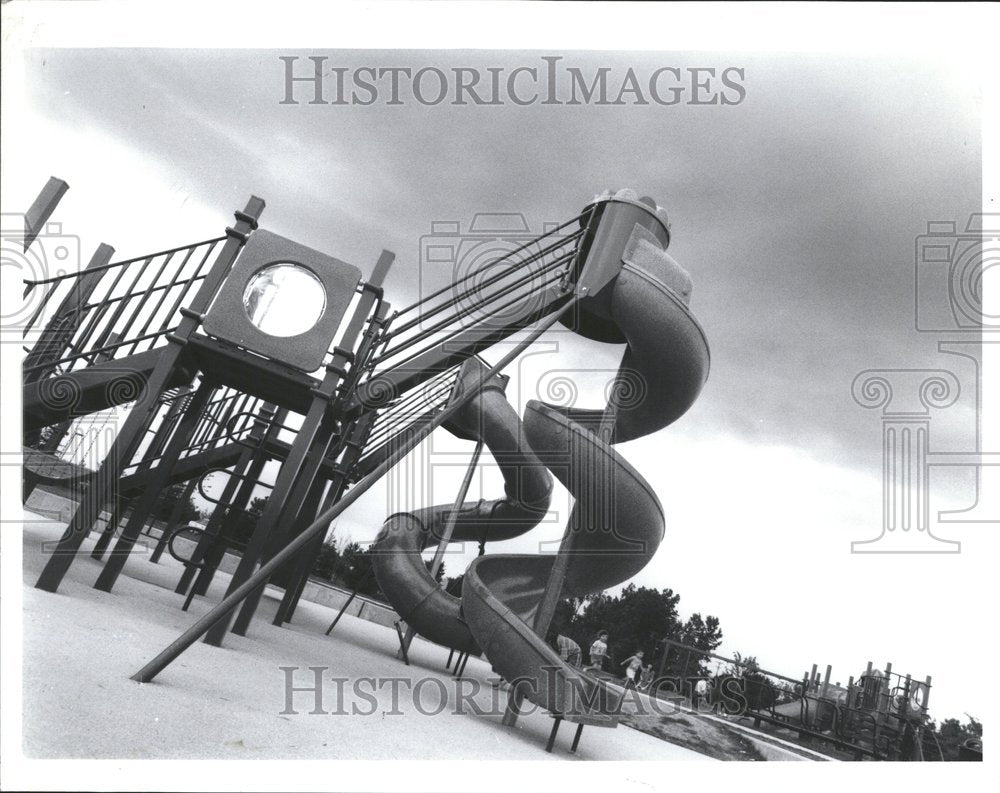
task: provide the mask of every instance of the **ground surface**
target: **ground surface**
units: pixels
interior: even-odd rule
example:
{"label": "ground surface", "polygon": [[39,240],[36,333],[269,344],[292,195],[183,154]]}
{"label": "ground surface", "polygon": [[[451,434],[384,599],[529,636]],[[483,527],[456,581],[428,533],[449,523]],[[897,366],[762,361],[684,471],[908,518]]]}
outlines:
{"label": "ground surface", "polygon": [[[152,683],[139,685],[128,678],[220,599],[229,577],[220,574],[206,598],[197,598],[187,614],[179,609],[183,600],[172,592],[181,567],[169,557],[155,565],[136,552],[110,595],[91,588],[101,566],[87,555],[76,560],[56,595],[32,587],[45,559],[41,543],[58,539],[63,525],[28,514],[24,534],[24,753],[33,758],[283,758],[607,760],[708,760],[707,756],[626,727],[615,729],[585,728],[577,755],[568,753],[574,725],[563,724],[552,755],[543,750],[553,720],[541,711],[523,715],[513,730],[500,724],[506,692],[489,684],[492,673],[486,660],[469,659],[463,682],[455,682],[446,669],[447,650],[417,639],[411,649],[411,667],[395,659],[398,642],[393,630],[345,615],[329,639],[323,635],[334,615],[333,609],[303,601],[292,624],[280,629],[269,624],[278,600],[267,595],[247,637],[229,636],[223,649],[196,643]],[[286,682],[300,688],[288,709]],[[316,698],[315,672],[308,667],[320,667],[321,694]]]}

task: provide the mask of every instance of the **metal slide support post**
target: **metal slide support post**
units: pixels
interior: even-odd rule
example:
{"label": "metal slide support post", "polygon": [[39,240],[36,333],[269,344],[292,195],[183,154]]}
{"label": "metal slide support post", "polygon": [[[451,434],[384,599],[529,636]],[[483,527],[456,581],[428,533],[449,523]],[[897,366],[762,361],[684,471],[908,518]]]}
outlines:
{"label": "metal slide support post", "polygon": [[[334,505],[342,496],[348,484],[348,474],[363,453],[365,443],[375,419],[374,412],[355,424],[343,446],[348,450],[336,467],[321,509],[325,511]],[[293,580],[295,584],[294,589],[286,592],[275,618],[274,624],[290,621],[307,582],[314,559],[325,539],[325,535],[318,535],[312,546],[306,546],[301,553]],[[377,324],[384,322],[388,309],[388,304],[384,303],[376,316]],[[370,327],[370,332],[361,349],[367,350],[375,335]],[[350,383],[352,389],[356,382],[352,375]],[[372,567],[368,574],[375,572]]]}
{"label": "metal slide support post", "polygon": [[552,728],[549,735],[545,749],[546,752],[551,753],[553,749],[557,733],[562,720],[562,716],[555,716],[554,719]]}
{"label": "metal slide support post", "polygon": [[163,350],[145,388],[148,396],[134,405],[99,469],[91,486],[85,493],[67,529],[35,584],[36,588],[51,592],[55,592],[103,507],[116,487],[123,468],[132,457],[157,406],[156,397],[164,391],[175,368],[179,363],[187,341],[201,323],[201,317],[221,285],[252,230],[257,227],[257,221],[265,203],[257,197],[251,197],[244,211],[237,211],[235,227],[226,229],[228,238],[211,269],[204,279],[188,310],[184,312],[175,332],[167,336],[169,343]]}
{"label": "metal slide support post", "polygon": [[[134,473],[146,472],[152,467],[154,460],[161,456],[180,417],[186,411],[189,400],[186,393],[174,400],[167,409],[156,430],[152,439]],[[161,405],[164,404],[166,394],[161,394],[158,399]],[[190,386],[186,386],[187,392],[191,392]]]}
{"label": "metal slide support post", "polygon": [[[196,571],[200,570],[210,547],[217,538],[224,520],[231,510],[233,498],[240,483],[240,478],[248,464],[252,451],[246,447],[231,470],[222,469],[227,475],[227,480],[222,493],[214,507],[203,532],[200,536],[190,557],[190,564],[186,564],[175,591],[178,594],[186,593]],[[204,471],[192,482],[197,483],[211,471]]]}
{"label": "metal slide support post", "polygon": [[[332,506],[342,495],[348,483],[348,474],[361,456],[375,418],[373,412],[354,423],[353,427],[343,429],[347,436],[339,440],[339,447],[345,450],[330,480],[329,488],[321,509],[325,510]],[[325,538],[318,535],[313,544],[305,547],[294,564],[294,571],[272,624],[278,625],[290,621],[307,582],[315,558]],[[382,301],[357,350],[355,363],[347,377],[341,384],[338,398],[333,407],[333,414],[338,415],[343,413],[344,397],[353,393],[363,372],[361,367],[379,336],[379,328],[384,326],[390,307],[388,303]],[[326,445],[320,460],[332,454]],[[307,520],[315,518],[316,509]]]}
{"label": "metal slide support post", "polygon": [[[173,402],[155,432],[152,440],[135,472],[139,473],[150,469],[153,461],[161,454],[176,424],[181,404],[185,405],[190,401],[184,397]],[[92,558],[99,561],[103,559],[104,554],[117,528],[118,516],[121,512],[122,497],[116,496],[112,509],[114,518],[100,535],[91,553]],[[180,513],[191,492],[188,487],[185,497],[176,503],[171,513],[171,521],[175,515],[179,519]],[[162,549],[159,554],[154,553],[150,558],[150,562],[157,563],[162,553]],[[165,542],[161,545],[159,541],[156,548],[161,548]],[[163,403],[162,394],[158,402]]]}
{"label": "metal slide support post", "polygon": [[[303,530],[322,512],[321,503],[327,484],[327,480],[317,476],[313,481],[305,499],[298,510],[293,530],[296,535]],[[298,585],[298,565],[293,564],[289,570],[286,566],[286,575],[283,595],[271,624],[279,627],[285,622],[285,618]],[[306,552],[315,545],[315,542],[306,546],[299,555],[298,562],[307,564],[313,560],[306,557]]]}
{"label": "metal slide support post", "polygon": [[[231,587],[249,576],[258,561],[267,562],[281,546],[283,524],[292,527],[298,524],[298,517],[309,494],[316,476],[321,467],[333,428],[333,420],[329,413],[330,403],[325,396],[316,395],[286,459],[282,464],[264,510],[258,522],[236,574],[231,581]],[[263,593],[263,588],[246,599],[232,627],[232,633],[245,636]],[[330,380],[339,381],[340,375],[330,371],[321,387],[328,397],[335,386]],[[211,645],[216,643],[213,639],[206,639]]]}
{"label": "metal slide support post", "polygon": [[168,544],[171,534],[178,526],[181,520],[181,515],[184,507],[190,500],[197,484],[197,478],[188,481],[183,492],[175,504],[149,559],[150,563],[158,563]]}
{"label": "metal slide support post", "polygon": [[[192,564],[186,565],[174,592],[178,594],[185,593],[196,572],[200,571],[198,581],[202,581],[207,568],[211,568],[208,579],[214,575],[215,567],[221,559],[221,554],[216,560],[213,552],[217,545],[221,546],[224,555],[225,548],[224,537],[231,518],[246,502],[237,507],[238,495],[234,495],[240,487],[239,494],[243,494],[248,477],[248,469],[257,455],[261,454],[260,444],[262,436],[270,429],[268,422],[274,415],[275,405],[266,402],[261,408],[252,428],[248,440],[228,476],[226,484],[191,557]],[[233,402],[220,426],[227,428],[232,416]],[[207,588],[207,583],[194,589],[193,594],[202,595]],[[195,482],[199,482],[209,472],[203,472]],[[259,470],[252,478],[259,477]]]}
{"label": "metal slide support post", "polygon": [[[450,542],[461,506],[465,501],[484,446],[483,441],[479,440],[476,444],[452,508],[445,523],[431,566],[430,575],[435,581],[447,548]],[[400,650],[397,654],[397,658],[404,657],[417,631],[409,624],[402,640]]]}
{"label": "metal slide support post", "polygon": [[394,625],[400,645],[400,651],[402,655],[402,659],[407,666],[410,665],[407,648],[403,645],[404,638],[402,630],[401,630],[399,621],[395,621]]}
{"label": "metal slide support post", "polygon": [[159,465],[154,469],[146,486],[133,505],[132,513],[95,584],[95,588],[107,592],[111,591],[156,501],[165,487],[171,472],[178,460],[180,454],[186,447],[216,386],[213,382],[206,379],[201,382],[160,459]]}
{"label": "metal slide support post", "polygon": [[365,574],[355,587],[326,631],[324,635],[328,636],[336,626],[346,611],[358,594],[362,586],[364,586],[372,576],[374,568],[372,566]]}
{"label": "metal slide support post", "polygon": [[[551,623],[562,592],[573,548],[575,535],[582,529],[577,525],[579,512],[574,504],[544,591],[542,595],[532,628],[533,632],[540,637],[545,635]],[[610,444],[613,436],[617,416],[619,397],[622,387],[626,387],[616,374],[616,381],[612,389],[609,401],[596,432],[602,442]],[[523,699],[519,687],[513,686],[509,694],[507,706],[501,723],[507,726],[513,726],[516,722]],[[614,515],[609,515],[609,519],[614,521]]]}
{"label": "metal slide support post", "polygon": [[107,548],[115,534],[131,500],[115,494],[109,506],[109,515],[107,523],[101,532],[91,552],[91,558],[101,561]]}
{"label": "metal slide support post", "polygon": [[290,622],[306,587],[317,557],[321,550],[326,539],[325,535],[317,535],[316,539],[311,545],[306,547],[300,557],[291,578],[292,586],[288,588],[276,614],[274,624]]}
{"label": "metal slide support post", "polygon": [[[340,341],[341,345],[330,364],[286,459],[282,465],[267,504],[227,591],[227,596],[234,592],[254,575],[254,568],[268,546],[268,534],[280,527],[282,521],[294,522],[295,515],[284,514],[289,507],[298,510],[292,496],[300,479],[306,491],[311,483],[303,474],[311,451],[316,444],[318,434],[333,400],[333,396],[346,371],[348,352],[342,345],[353,347],[376,300],[376,292],[369,288],[365,290]],[[238,635],[245,635],[263,591],[263,586],[254,589],[245,600],[231,630]],[[394,260],[394,253],[383,251],[368,283],[378,291]],[[206,643],[220,647],[228,628],[228,620],[224,620],[212,628],[205,638]],[[325,439],[313,472],[319,469],[329,439]]]}
{"label": "metal slide support post", "polygon": [[[226,541],[235,535],[241,518],[248,508],[264,468],[270,457],[267,451],[268,445],[277,438],[288,415],[288,408],[277,408],[259,446],[253,451],[251,463],[244,475],[242,483],[229,511],[224,518],[219,536],[207,550],[205,564],[199,573],[194,585],[196,595],[205,595],[226,553]],[[182,585],[187,586],[183,578],[175,591],[180,592]]]}
{"label": "metal slide support post", "polygon": [[[360,353],[368,340],[367,334],[358,345],[358,338],[376,300],[380,297],[382,285],[394,260],[394,253],[383,250],[341,341],[346,347],[338,346],[314,401],[318,423],[303,461],[288,483],[291,493],[287,502],[293,507],[291,513],[285,514],[277,506],[271,511],[273,530],[265,538],[263,560],[268,561],[295,532],[282,527],[298,525],[302,504],[306,501],[334,439],[333,430],[336,420],[342,417],[343,400],[334,397],[355,379],[354,369],[349,373],[347,368],[352,358],[356,357],[351,350]],[[238,635],[245,635],[263,593],[263,587],[246,599],[232,627],[232,632]],[[287,588],[288,602],[284,599],[276,619],[283,620],[294,594],[289,595]],[[388,306],[383,303],[379,307],[380,314],[377,319],[383,320]],[[307,524],[315,514],[302,517]],[[303,427],[309,422],[308,414]],[[278,488],[276,483],[273,500]]]}
{"label": "metal slide support post", "polygon": [[[144,683],[152,680],[185,650],[214,627],[226,624],[229,616],[242,600],[257,589],[263,587],[270,575],[311,540],[318,533],[326,531],[330,523],[352,505],[406,455],[410,453],[436,429],[453,416],[479,393],[479,389],[471,389],[410,435],[374,469],[364,477],[336,504],[321,515],[306,529],[248,579],[224,598],[221,602],[200,618],[166,648],[134,674],[131,679]],[[484,383],[510,364],[576,304],[576,300],[570,300],[543,321],[527,337],[517,344],[492,367],[483,378]]]}

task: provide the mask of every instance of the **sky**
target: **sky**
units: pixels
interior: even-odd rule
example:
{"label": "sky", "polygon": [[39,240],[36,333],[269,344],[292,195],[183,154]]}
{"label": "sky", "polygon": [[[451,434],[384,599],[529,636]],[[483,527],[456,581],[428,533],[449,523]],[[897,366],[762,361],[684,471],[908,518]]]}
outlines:
{"label": "sky", "polygon": [[[722,620],[724,654],[754,655],[768,669],[794,677],[816,664],[833,664],[835,681],[859,675],[868,660],[935,681],[930,710],[940,717],[976,713],[978,684],[966,674],[967,658],[986,648],[981,607],[991,597],[984,559],[994,543],[986,526],[931,525],[939,536],[962,540],[962,554],[916,556],[851,554],[851,541],[875,538],[881,530],[882,443],[879,411],[861,408],[851,395],[853,378],[866,369],[948,369],[963,385],[955,403],[933,414],[931,449],[968,452],[976,443],[975,369],[968,359],[938,351],[940,336],[915,331],[914,249],[929,220],[964,221],[982,205],[981,86],[947,59],[896,53],[890,56],[791,53],[396,50],[175,50],[123,49],[28,49],[22,140],[31,148],[8,172],[4,206],[29,201],[51,174],[71,183],[57,216],[86,253],[105,240],[124,258],[216,235],[253,193],[267,200],[261,226],[352,263],[368,274],[383,247],[397,253],[385,294],[399,308],[446,281],[447,273],[421,262],[421,242],[436,221],[459,221],[464,230],[477,213],[522,213],[530,229],[574,217],[597,192],[629,186],[665,205],[673,223],[670,253],[693,275],[692,310],[705,329],[712,351],[711,375],[699,401],[673,427],[619,449],[656,490],[667,512],[667,539],[635,583],[680,592],[680,614],[714,614]],[[286,104],[283,57],[326,56],[329,67],[472,69],[544,68],[543,55],[590,76],[604,66],[616,86],[630,68],[645,78],[661,67],[742,69],[745,97],[738,104],[692,105],[685,100],[675,105],[424,105],[410,96],[400,105],[308,105],[309,91],[295,87],[300,104]],[[521,409],[557,368],[578,379],[582,404],[595,405],[623,350],[552,332],[537,356],[512,369],[511,400]],[[421,505],[451,501],[469,445],[437,435],[418,452],[438,470]],[[368,541],[395,504],[380,486],[343,516],[336,536]],[[933,472],[930,510],[966,508],[976,499],[970,468]],[[563,498],[551,520],[529,536],[489,550],[530,551],[560,536],[567,506]],[[447,555],[447,574],[458,575],[475,551]],[[487,499],[500,495],[495,471],[474,485]],[[961,655],[940,637],[945,626],[964,643]]]}

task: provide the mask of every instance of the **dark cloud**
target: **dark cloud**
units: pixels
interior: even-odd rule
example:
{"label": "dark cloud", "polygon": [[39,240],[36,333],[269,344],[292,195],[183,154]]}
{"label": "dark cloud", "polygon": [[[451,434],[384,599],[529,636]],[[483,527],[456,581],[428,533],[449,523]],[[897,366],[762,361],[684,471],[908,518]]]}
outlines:
{"label": "dark cloud", "polygon": [[[658,53],[395,51],[205,51],[124,49],[38,51],[28,70],[32,103],[55,120],[95,127],[172,168],[177,180],[204,202],[228,210],[252,192],[267,199],[266,225],[367,268],[383,246],[399,254],[388,292],[397,305],[415,297],[420,240],[435,219],[469,220],[476,211],[522,211],[532,226],[573,216],[595,192],[628,185],[657,198],[672,214],[674,233],[672,252],[695,277],[693,307],[708,332],[714,356],[710,385],[686,421],[710,433],[727,432],[758,442],[812,449],[852,465],[869,465],[867,446],[878,441],[850,398],[854,374],[869,367],[947,367],[932,340],[913,331],[913,244],[928,220],[964,218],[979,207],[981,189],[979,110],[974,86],[930,60],[833,56]],[[662,67],[743,68],[746,99],[736,106],[466,106],[418,104],[357,106],[283,105],[283,55],[327,55],[329,66],[470,69],[543,67],[542,55],[562,55],[559,68],[574,67],[589,75],[606,66],[614,86],[630,67],[642,77]],[[128,173],[109,176],[127,190]]]}

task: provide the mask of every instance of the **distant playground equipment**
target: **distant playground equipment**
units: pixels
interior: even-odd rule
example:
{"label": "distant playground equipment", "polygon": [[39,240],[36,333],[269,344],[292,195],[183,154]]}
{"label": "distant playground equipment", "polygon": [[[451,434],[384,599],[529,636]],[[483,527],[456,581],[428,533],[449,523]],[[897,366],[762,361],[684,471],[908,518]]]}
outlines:
{"label": "distant playground equipment", "polygon": [[[807,744],[833,749],[857,759],[890,760],[943,760],[941,749],[927,726],[931,676],[921,681],[893,671],[891,662],[881,671],[869,661],[863,674],[849,678],[846,688],[831,680],[832,667],[828,665],[821,680],[816,664],[797,679],[762,669],[752,662],[722,656],[666,638],[659,659],[659,684],[678,685],[697,710],[753,720],[753,727],[796,737]],[[698,679],[709,683],[707,696],[699,697],[693,690]]]}
{"label": "distant playground equipment", "polygon": [[[456,652],[455,674],[462,674],[468,654],[485,654],[499,675],[513,682],[505,723],[512,725],[525,698],[555,717],[548,750],[563,719],[577,723],[574,752],[584,724],[616,727],[619,693],[596,677],[564,663],[544,639],[559,599],[597,592],[626,581],[646,566],[664,537],[664,513],[655,492],[613,447],[669,426],[694,403],[708,375],[709,352],[704,333],[688,307],[692,281],[666,251],[671,235],[663,208],[629,190],[600,195],[577,216],[466,273],[411,305],[393,311],[382,289],[395,255],[384,250],[367,278],[353,265],[257,227],[265,202],[253,196],[222,236],[115,263],[111,247],[102,244],[83,271],[27,280],[25,296],[34,310],[25,327],[24,426],[26,454],[48,454],[51,468],[66,459],[69,438],[95,416],[121,405],[128,411],[79,493],[79,506],[35,586],[54,593],[104,510],[110,513],[93,558],[106,559],[94,587],[110,593],[164,489],[183,482],[185,491],[157,542],[154,560],[167,548],[187,563],[176,592],[190,598],[204,594],[270,461],[280,463],[268,497],[223,600],[132,677],[148,683],[196,640],[219,646],[229,630],[245,636],[268,582],[285,590],[273,624],[290,621],[330,523],[439,426],[477,445],[470,472],[487,448],[504,476],[504,495],[489,501],[465,502],[466,483],[455,503],[389,516],[374,546],[375,573],[380,587],[409,629]],[[588,410],[530,401],[521,418],[506,398],[502,371],[556,322],[592,341],[627,345],[606,404]],[[485,544],[531,531],[548,511],[554,475],[576,499],[557,555],[481,554],[466,570],[460,600],[443,592],[422,560],[423,549],[466,539]],[[206,524],[192,531],[178,511],[208,472],[230,473]],[[49,186],[28,213],[25,251],[63,193]],[[492,367],[479,355],[519,331],[525,331]],[[51,486],[54,474],[38,473],[24,487]],[[195,544],[185,557],[173,545],[185,533]],[[409,641],[396,622],[403,658]]]}

